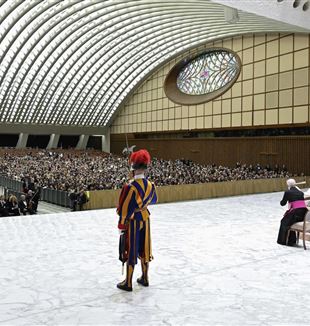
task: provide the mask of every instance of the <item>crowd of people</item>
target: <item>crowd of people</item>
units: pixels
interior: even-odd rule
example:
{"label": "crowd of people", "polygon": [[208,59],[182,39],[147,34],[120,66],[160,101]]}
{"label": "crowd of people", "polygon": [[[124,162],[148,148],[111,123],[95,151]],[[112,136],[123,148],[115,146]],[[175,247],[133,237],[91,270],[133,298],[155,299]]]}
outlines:
{"label": "crowd of people", "polygon": [[238,161],[234,167],[230,167],[212,164],[208,165],[201,165],[188,160],[170,160],[154,159],[148,173],[150,177],[158,186],[167,185],[192,184],[212,182],[216,182],[240,180],[258,179],[277,178],[287,177],[289,174],[285,166],[280,167],[276,165],[273,169],[268,165],[264,167],[259,164],[253,165],[240,164]]}
{"label": "crowd of people", "polygon": [[[35,188],[40,187],[66,191],[72,194],[73,201],[78,205],[79,193],[89,190],[120,189],[128,179],[128,158],[97,151],[53,150],[43,150],[25,149],[21,150],[13,149],[1,149],[0,154],[0,173],[12,179],[24,182],[25,187],[29,184]],[[229,181],[239,180],[277,178],[288,178],[289,174],[285,166],[263,166],[259,164],[249,165],[237,163],[234,167],[230,167],[212,164],[208,165],[199,164],[189,160],[180,159],[176,160],[166,160],[153,158],[148,171],[148,176],[157,186]]]}

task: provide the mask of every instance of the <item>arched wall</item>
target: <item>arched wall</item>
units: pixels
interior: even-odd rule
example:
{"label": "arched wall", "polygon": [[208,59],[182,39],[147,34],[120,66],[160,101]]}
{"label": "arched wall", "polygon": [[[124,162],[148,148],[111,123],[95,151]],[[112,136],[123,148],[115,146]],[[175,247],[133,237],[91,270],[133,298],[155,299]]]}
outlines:
{"label": "arched wall", "polygon": [[[111,127],[111,134],[192,130],[209,130],[221,128],[255,128],[265,126],[271,126],[309,123],[309,75],[310,71],[309,56],[309,34],[279,34],[271,34],[249,35],[231,38],[210,43],[187,52],[171,61],[157,71],[137,89],[118,115]],[[208,47],[223,47],[234,50],[240,57],[242,62],[242,71],[237,81],[232,88],[218,98],[206,104],[186,106],[173,103],[166,96],[163,89],[163,85],[165,77],[169,71],[180,59],[199,52]]]}

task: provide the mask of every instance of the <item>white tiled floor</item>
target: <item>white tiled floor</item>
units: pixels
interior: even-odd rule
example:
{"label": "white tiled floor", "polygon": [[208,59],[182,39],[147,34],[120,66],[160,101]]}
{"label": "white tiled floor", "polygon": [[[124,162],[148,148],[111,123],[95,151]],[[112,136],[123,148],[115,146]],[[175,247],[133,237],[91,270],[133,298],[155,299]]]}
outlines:
{"label": "white tiled floor", "polygon": [[[277,245],[276,240],[280,218],[286,210],[278,205],[283,193],[266,194],[157,205],[151,208],[154,260],[150,265],[150,288],[143,288],[134,283],[134,290],[131,294],[116,289],[116,283],[121,280],[121,264],[118,260],[118,233],[116,228],[117,220],[114,209],[33,216],[0,218],[0,246],[1,250],[0,271],[0,324],[11,325],[99,325],[255,325],[310,325],[309,309],[310,297],[310,251]],[[135,271],[134,280],[140,273],[140,265]]]}

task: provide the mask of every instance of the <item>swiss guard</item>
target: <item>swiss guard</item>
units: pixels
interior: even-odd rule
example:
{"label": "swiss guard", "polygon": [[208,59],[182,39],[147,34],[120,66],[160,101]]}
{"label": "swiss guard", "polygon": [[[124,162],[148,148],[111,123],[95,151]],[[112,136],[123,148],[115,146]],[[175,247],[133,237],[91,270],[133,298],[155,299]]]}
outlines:
{"label": "swiss guard", "polygon": [[119,218],[118,228],[120,232],[119,253],[119,259],[126,264],[126,280],[117,284],[118,288],[125,291],[132,291],[132,280],[134,268],[137,263],[137,258],[141,260],[142,276],[136,280],[141,285],[146,287],[149,286],[148,272],[149,262],[153,259],[152,252],[150,225],[150,213],[147,207],[151,204],[155,204],[157,200],[155,185],[146,178],[144,173],[151,161],[151,157],[147,150],[142,149],[131,154],[129,161],[131,173],[133,179],[127,184],[123,186],[120,196],[117,211]]}

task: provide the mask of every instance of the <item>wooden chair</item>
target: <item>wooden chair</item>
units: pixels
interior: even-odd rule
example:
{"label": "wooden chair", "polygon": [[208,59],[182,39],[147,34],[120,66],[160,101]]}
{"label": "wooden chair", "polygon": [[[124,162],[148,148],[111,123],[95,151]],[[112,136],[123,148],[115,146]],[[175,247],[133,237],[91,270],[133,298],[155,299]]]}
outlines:
{"label": "wooden chair", "polygon": [[306,251],[306,249],[305,238],[307,233],[310,233],[310,211],[309,208],[304,217],[304,221],[302,222],[298,222],[292,225],[289,230],[287,235],[286,244],[288,243],[289,235],[291,231],[296,232],[297,232],[297,245],[299,242],[299,238],[300,232],[302,232],[303,238],[303,246]]}

